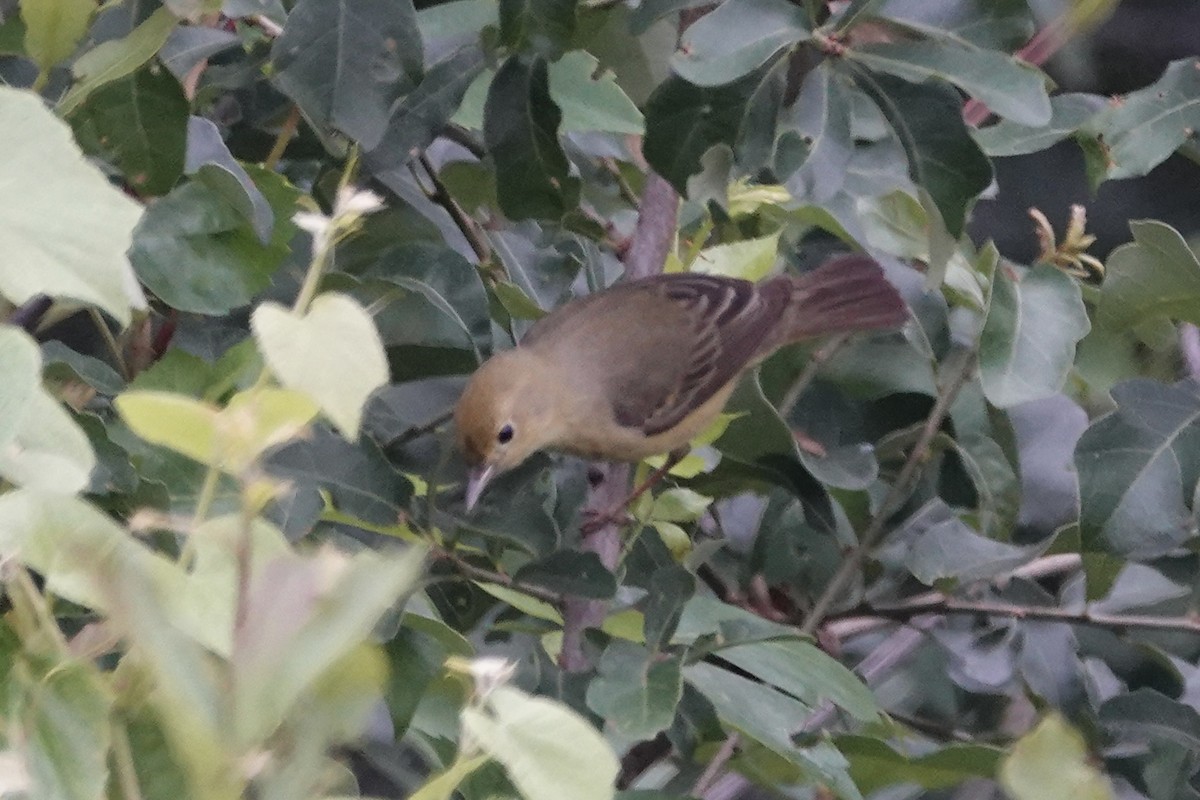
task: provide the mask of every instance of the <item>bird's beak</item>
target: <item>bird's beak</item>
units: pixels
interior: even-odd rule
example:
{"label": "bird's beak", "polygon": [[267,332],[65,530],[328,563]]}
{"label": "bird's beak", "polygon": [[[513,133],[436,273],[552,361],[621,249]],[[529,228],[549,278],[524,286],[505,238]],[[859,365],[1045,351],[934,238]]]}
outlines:
{"label": "bird's beak", "polygon": [[496,473],[495,464],[484,464],[470,468],[466,492],[466,510],[471,511],[477,503],[481,495]]}

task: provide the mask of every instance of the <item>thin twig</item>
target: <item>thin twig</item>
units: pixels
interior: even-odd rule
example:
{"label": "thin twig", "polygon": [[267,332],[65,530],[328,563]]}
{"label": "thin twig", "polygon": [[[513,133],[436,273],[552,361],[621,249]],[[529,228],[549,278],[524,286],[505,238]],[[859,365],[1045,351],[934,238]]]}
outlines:
{"label": "thin twig", "polygon": [[[423,191],[430,201],[443,207],[467,240],[479,261],[483,263],[490,261],[492,254],[490,245],[478,224],[466,212],[451,195],[440,179],[435,168],[423,151],[417,158],[433,188]],[[413,170],[414,179],[417,173]]]}
{"label": "thin twig", "polygon": [[264,162],[264,167],[269,170],[274,171],[282,158],[286,149],[297,130],[301,116],[299,105],[293,104],[288,113],[276,136],[274,143]]}
{"label": "thin twig", "polygon": [[869,524],[860,537],[858,545],[850,552],[829,582],[801,627],[803,633],[812,635],[858,571],[884,531],[888,519],[901,505],[909,493],[920,468],[928,457],[931,446],[960,391],[974,371],[976,359],[973,350],[959,353],[960,363],[939,395],[923,427],[920,435],[887,495]]}
{"label": "thin twig", "polygon": [[453,551],[446,549],[439,549],[434,552],[434,557],[447,561],[464,577],[479,581],[498,584],[530,596],[547,603],[556,604],[562,600],[561,595],[544,588],[516,581],[509,575],[472,564]]}
{"label": "thin twig", "polygon": [[725,767],[735,754],[740,741],[740,734],[731,731],[695,783],[689,793],[692,797],[704,797],[705,793],[709,790],[723,771]]}
{"label": "thin twig", "polygon": [[789,387],[778,408],[779,415],[786,419],[803,393],[813,381],[821,367],[837,354],[850,340],[852,333],[842,333],[831,337],[828,341],[812,354],[802,371]]}
{"label": "thin twig", "polygon": [[1179,332],[1180,348],[1188,377],[1195,379],[1200,379],[1200,328],[1191,323],[1182,323]]}
{"label": "thin twig", "polygon": [[1194,613],[1175,617],[1115,614],[1091,611],[1086,607],[1079,611],[1047,606],[1029,606],[996,602],[958,600],[940,593],[929,593],[916,599],[894,604],[870,604],[858,608],[856,613],[902,619],[925,614],[978,614],[1019,619],[1049,620],[1114,629],[1135,629],[1162,630],[1200,634],[1200,616]]}

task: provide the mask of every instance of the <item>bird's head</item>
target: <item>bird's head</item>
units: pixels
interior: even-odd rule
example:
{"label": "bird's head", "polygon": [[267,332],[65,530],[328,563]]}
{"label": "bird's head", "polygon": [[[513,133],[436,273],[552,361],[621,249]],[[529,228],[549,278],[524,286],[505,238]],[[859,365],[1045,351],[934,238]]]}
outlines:
{"label": "bird's head", "polygon": [[537,358],[526,351],[519,348],[498,354],[481,366],[470,379],[455,409],[455,420],[460,451],[470,466],[466,500],[468,510],[474,507],[486,486],[499,475],[518,466],[535,452],[553,443],[555,435],[550,412],[553,391]]}

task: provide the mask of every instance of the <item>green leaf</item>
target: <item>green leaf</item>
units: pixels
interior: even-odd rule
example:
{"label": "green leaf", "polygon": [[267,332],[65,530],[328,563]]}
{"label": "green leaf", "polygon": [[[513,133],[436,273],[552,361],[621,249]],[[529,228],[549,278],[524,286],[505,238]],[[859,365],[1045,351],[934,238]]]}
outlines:
{"label": "green leaf", "polygon": [[607,742],[588,722],[567,707],[546,698],[530,696],[510,686],[500,686],[488,694],[482,708],[468,707],[461,712],[464,733],[471,736],[478,746],[504,766],[510,778],[526,800],[612,800],[619,764]]}
{"label": "green leaf", "polygon": [[309,119],[321,127],[332,127],[356,140],[367,150],[375,148],[384,134],[393,104],[419,84],[423,69],[423,49],[412,0],[371,0],[357,3],[302,0],[290,12],[283,33],[275,40],[272,50],[276,81],[282,90],[297,103]]}
{"label": "green leaf", "polygon": [[1108,781],[1094,766],[1082,736],[1058,714],[1049,714],[1032,731],[1018,740],[999,768],[999,783],[1014,800],[1043,800],[1048,797],[1068,797],[1079,800],[1111,800],[1114,796]]}
{"label": "green leaf", "polygon": [[181,311],[218,315],[250,303],[253,297],[268,286],[271,276],[287,254],[286,243],[277,241],[264,245],[238,208],[231,204],[218,192],[195,180],[181,185],[149,207],[136,232],[129,256],[141,280],[167,304]]}
{"label": "green leaf", "polygon": [[617,581],[612,572],[606,568],[595,553],[572,550],[559,550],[537,561],[530,562],[521,567],[514,576],[514,581],[540,586],[557,593],[597,599],[609,599],[617,592]]}
{"label": "green leaf", "polygon": [[1090,331],[1090,324],[1078,284],[1063,272],[1048,265],[1037,266],[1020,276],[1011,275],[1008,267],[1001,265],[995,272],[991,301],[981,338],[979,355],[982,385],[988,400],[999,409],[1052,396],[1061,389],[1074,361],[1076,344]]}
{"label": "green leaf", "polygon": [[1050,98],[1051,114],[1049,121],[1042,125],[1028,125],[1009,120],[1003,120],[985,128],[977,129],[972,132],[976,141],[987,155],[994,158],[1030,154],[1044,150],[1073,134],[1078,130],[1104,106],[1104,100],[1100,96],[1080,93],[1064,93]]}
{"label": "green leaf", "polygon": [[885,550],[902,555],[904,565],[918,581],[931,586],[941,579],[952,579],[965,582],[987,578],[1008,572],[1032,560],[1049,546],[1050,540],[1022,547],[990,539],[979,534],[956,516],[941,500],[935,499],[915,514],[905,525],[906,536],[898,538]]}
{"label": "green leaf", "polygon": [[6,712],[9,741],[17,744],[29,773],[32,791],[29,796],[70,800],[98,800],[104,797],[108,775],[108,754],[112,738],[109,720],[113,699],[99,672],[87,661],[66,661],[58,663],[26,651],[14,663],[8,662],[10,684]]}
{"label": "green leaf", "polygon": [[382,343],[369,313],[351,298],[337,293],[324,293],[315,298],[305,314],[298,316],[277,303],[265,302],[256,307],[251,317],[251,327],[268,366],[284,386],[309,394],[349,441],[357,440],[364,405],[370,394],[388,381],[388,366]]}
{"label": "green leaf", "polygon": [[644,121],[640,111],[618,84],[614,72],[602,68],[596,57],[581,49],[568,53],[548,67],[550,95],[562,111],[562,120],[560,128],[561,132],[590,131],[619,134],[642,135],[645,131]]}
{"label": "green leaf", "polygon": [[528,51],[538,56],[553,60],[562,56],[570,44],[577,25],[577,0],[499,0],[499,27],[500,41],[514,51]]}
{"label": "green leaf", "polygon": [[21,416],[22,427],[0,455],[0,477],[19,486],[69,494],[81,491],[88,485],[90,475],[95,465],[95,456],[89,440],[60,403],[40,388],[30,399]]}
{"label": "green leaf", "polygon": [[1141,378],[1118,385],[1111,393],[1117,410],[1092,424],[1081,436],[1074,455],[1080,483],[1083,549],[1149,557],[1166,553],[1190,538],[1191,514],[1187,508],[1200,475],[1200,386],[1186,381],[1173,387]]}
{"label": "green leaf", "polygon": [[753,281],[760,280],[772,272],[776,264],[779,240],[781,230],[767,236],[716,245],[702,250],[690,267],[690,271],[699,273],[721,275]]}
{"label": "green leaf", "polygon": [[1013,57],[994,50],[970,47],[950,39],[938,41],[928,39],[921,41],[891,42],[866,45],[848,50],[846,56],[876,71],[885,72],[918,84],[927,79],[935,78],[949,82],[981,101],[999,116],[1027,126],[1043,126],[1051,120],[1051,106],[1045,86],[1046,78],[1038,69]]}
{"label": "green leaf", "polygon": [[991,163],[971,137],[962,119],[960,98],[953,89],[935,82],[915,84],[893,76],[855,70],[860,85],[872,98],[889,122],[907,156],[909,176],[929,193],[951,236],[956,239],[962,234],[967,212],[977,196],[990,184],[992,177]]}
{"label": "green leaf", "polygon": [[[237,631],[232,659],[233,679],[233,738],[242,746],[256,746],[272,733],[301,697],[332,667],[364,643],[381,616],[416,587],[425,553],[420,548],[386,555],[363,550],[350,558],[328,547],[309,557],[287,554],[275,558],[248,585],[243,619]],[[288,608],[286,615],[278,613],[280,608]]]}
{"label": "green leaf", "polygon": [[484,68],[484,53],[477,47],[468,45],[432,67],[416,87],[394,105],[377,144],[365,154],[365,163],[375,173],[386,172],[401,169],[413,158],[414,154],[428,146],[444,129],[459,108],[465,94]]}
{"label": "green leaf", "polygon": [[1171,62],[1160,79],[1151,85],[1127,95],[1091,122],[1087,128],[1101,135],[1107,150],[1109,180],[1146,175],[1200,130],[1200,60],[1190,57]]}
{"label": "green leaf", "polygon": [[[97,358],[78,353],[57,340],[50,340],[41,345],[41,354],[44,365],[43,374],[48,385],[54,392],[54,384],[74,380],[83,381],[103,394],[114,395],[120,392],[125,386],[124,380],[111,366]],[[0,415],[3,415],[3,401],[0,399]],[[2,427],[0,429],[0,443],[4,440]]]}
{"label": "green leaf", "polygon": [[21,0],[20,13],[25,26],[24,51],[44,73],[71,56],[87,32],[97,6],[90,0]]}
{"label": "green leaf", "polygon": [[1154,689],[1142,687],[1125,694],[1119,694],[1104,702],[1099,711],[1099,721],[1106,729],[1134,736],[1140,739],[1165,740],[1178,744],[1194,752],[1200,747],[1200,714],[1191,706],[1167,697]]}
{"label": "green leaf", "polygon": [[1129,223],[1135,241],[1116,248],[1109,257],[1098,309],[1098,325],[1115,331],[1124,331],[1152,320],[1167,319],[1200,323],[1200,262],[1178,231],[1162,222],[1146,220]]}
{"label": "green leaf", "polygon": [[782,49],[808,39],[810,35],[807,16],[802,7],[783,0],[728,0],[690,26],[683,35],[680,47],[671,58],[671,66],[678,75],[696,86],[713,87],[729,83],[756,69]]}
{"label": "green leaf", "polygon": [[295,229],[287,214],[276,224],[275,212],[266,194],[255,182],[263,185],[274,198],[286,197],[291,192],[297,194],[283,177],[274,172],[253,166],[244,166],[234,159],[215,124],[207,119],[193,115],[187,121],[185,171],[228,202],[248,222],[261,243],[288,241]]}
{"label": "green leaf", "polygon": [[484,131],[485,142],[496,163],[497,197],[502,210],[513,220],[532,217],[559,218],[577,204],[579,190],[579,180],[569,176],[569,163],[556,135],[563,115],[549,94],[546,62],[540,58],[527,62],[518,56],[510,56],[500,68],[490,86],[485,108]]}
{"label": "green leaf", "polygon": [[41,360],[36,343],[21,330],[4,325],[0,330],[0,373],[6,377],[0,384],[0,452],[6,451],[13,440],[21,431],[25,414],[29,406],[41,392],[40,376]]}
{"label": "green leaf", "polygon": [[380,525],[394,524],[402,516],[413,491],[411,484],[389,463],[377,445],[366,437],[357,442],[348,442],[330,431],[318,428],[305,437],[288,443],[272,451],[264,460],[264,468],[269,474],[288,481],[299,490],[321,491],[327,493],[333,508],[361,520]]}
{"label": "green leaf", "polygon": [[93,92],[103,86],[133,74],[156,55],[178,23],[178,18],[164,5],[157,9],[124,38],[105,41],[84,53],[72,64],[72,71],[77,81],[58,103],[57,109],[60,116],[67,117]]}
{"label": "green leaf", "polygon": [[709,88],[696,86],[674,75],[660,83],[648,100],[645,108],[646,130],[643,151],[648,163],[682,193],[686,193],[688,178],[701,170],[701,159],[710,148],[720,144],[733,145],[737,140],[749,100],[762,81],[762,75],[754,73],[728,85]]}
{"label": "green leaf", "polygon": [[97,90],[70,119],[82,146],[91,154],[101,155],[116,165],[130,185],[140,194],[161,195],[171,190],[183,171],[189,106],[180,85],[168,71],[156,65]]}
{"label": "green leaf", "polygon": [[948,789],[974,778],[993,778],[1004,751],[983,745],[952,744],[919,756],[907,756],[878,739],[867,736],[847,736],[836,737],[837,748],[850,760],[850,774],[861,791],[867,794],[901,783],[913,783],[928,789]]}
{"label": "green leaf", "polygon": [[409,796],[409,800],[449,800],[460,783],[469,775],[488,761],[488,757],[482,754],[477,756],[457,759],[451,766],[433,776],[418,788],[414,793]]}
{"label": "green leaf", "polygon": [[788,135],[799,135],[806,151],[802,161],[786,180],[787,189],[795,199],[816,203],[827,201],[843,188],[854,151],[854,143],[851,124],[852,96],[843,84],[845,79],[828,64],[821,64],[805,77],[788,123]]}
{"label": "green leaf", "polygon": [[254,389],[234,396],[224,409],[182,395],[152,391],[126,391],[114,401],[123,419],[138,436],[150,442],[170,449],[202,463],[236,475],[240,474],[266,450],[298,435],[316,414],[316,406],[304,394],[278,389]]}
{"label": "green leaf", "polygon": [[587,686],[587,706],[605,719],[619,734],[635,739],[650,739],[671,725],[683,690],[680,661],[675,658],[663,660],[644,647],[631,642],[615,641],[605,649],[598,666],[598,676]]}
{"label": "green leaf", "polygon": [[697,663],[685,668],[685,679],[710,701],[723,721],[803,770],[810,778],[833,789],[840,797],[861,800],[861,796],[847,773],[848,762],[828,744],[809,748],[795,746],[792,737],[812,710],[810,706],[769,686],[705,663]]}
{"label": "green leaf", "polygon": [[[837,661],[809,642],[792,639],[760,642],[721,648],[717,652],[721,659],[733,664],[751,675],[812,707],[827,701],[833,703],[856,719],[867,723],[879,719],[880,710],[871,692],[860,679]],[[796,720],[797,727],[803,720]]]}
{"label": "green leaf", "polygon": [[0,293],[16,305],[42,293],[97,305],[123,324],[130,320],[130,305],[145,306],[124,252],[130,247],[131,232],[142,213],[140,206],[112,186],[99,170],[83,158],[66,125],[49,112],[36,94],[0,86],[0,150],[6,154],[0,166],[0,194],[21,201],[7,204],[0,226]]}

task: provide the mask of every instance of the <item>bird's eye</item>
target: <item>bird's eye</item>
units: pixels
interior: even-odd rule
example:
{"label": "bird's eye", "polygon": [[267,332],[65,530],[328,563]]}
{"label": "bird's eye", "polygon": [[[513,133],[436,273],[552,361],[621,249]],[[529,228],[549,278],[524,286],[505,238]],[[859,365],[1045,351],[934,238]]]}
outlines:
{"label": "bird's eye", "polygon": [[505,424],[499,431],[497,435],[497,441],[501,444],[507,444],[513,438],[514,432],[513,428],[511,424]]}

